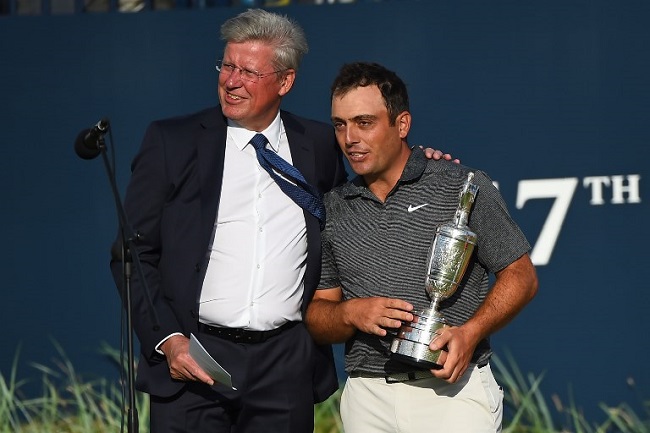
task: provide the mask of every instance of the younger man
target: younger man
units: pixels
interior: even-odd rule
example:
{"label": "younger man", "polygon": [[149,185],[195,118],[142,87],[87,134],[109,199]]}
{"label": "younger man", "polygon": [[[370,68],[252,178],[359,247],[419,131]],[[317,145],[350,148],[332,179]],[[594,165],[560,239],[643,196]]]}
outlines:
{"label": "younger man", "polygon": [[[501,429],[503,395],[490,370],[490,335],[507,324],[534,296],[537,290],[537,276],[528,254],[530,247],[522,232],[509,215],[500,194],[486,174],[449,161],[428,161],[420,149],[408,147],[407,138],[411,123],[406,86],[397,75],[377,64],[353,63],[342,68],[332,87],[332,118],[338,143],[358,177],[326,194],[327,223],[322,235],[323,258],[319,288],[308,308],[306,322],[311,334],[320,343],[346,343],[346,370],[349,376],[341,400],[341,414],[346,433],[435,431],[461,433],[495,432]],[[430,302],[424,288],[427,253],[437,226],[452,220],[458,203],[459,193],[469,171],[475,171],[474,182],[480,186],[469,220],[469,228],[477,234],[478,242],[462,283],[452,297],[442,302],[442,312],[451,324],[429,345],[432,350],[444,349],[440,369],[420,371],[390,359],[390,346],[396,329],[413,318],[411,311],[429,306]],[[489,286],[488,273],[496,274],[495,283]]]}

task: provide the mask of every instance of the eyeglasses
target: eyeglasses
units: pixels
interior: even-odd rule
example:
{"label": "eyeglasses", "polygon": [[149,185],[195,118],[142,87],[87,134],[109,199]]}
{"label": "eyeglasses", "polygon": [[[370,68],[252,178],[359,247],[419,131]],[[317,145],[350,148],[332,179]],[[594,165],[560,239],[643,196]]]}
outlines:
{"label": "eyeglasses", "polygon": [[242,79],[251,82],[257,82],[261,79],[268,76],[282,72],[286,71],[287,69],[282,69],[274,71],[267,73],[261,73],[246,68],[242,68],[230,63],[223,62],[223,60],[219,60],[216,66],[216,70],[225,76],[229,76],[238,70]]}

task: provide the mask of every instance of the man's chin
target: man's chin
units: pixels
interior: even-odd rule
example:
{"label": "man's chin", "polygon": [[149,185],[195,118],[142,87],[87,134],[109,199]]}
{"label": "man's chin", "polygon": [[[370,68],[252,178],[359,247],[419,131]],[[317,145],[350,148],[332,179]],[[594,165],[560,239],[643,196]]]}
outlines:
{"label": "man's chin", "polygon": [[231,105],[231,104],[222,104],[222,111],[225,117],[232,120],[237,121],[241,119],[245,118],[245,110]]}
{"label": "man's chin", "polygon": [[348,160],[350,167],[354,172],[356,174],[360,176],[363,176],[369,173],[369,171],[365,164],[359,163],[353,163]]}

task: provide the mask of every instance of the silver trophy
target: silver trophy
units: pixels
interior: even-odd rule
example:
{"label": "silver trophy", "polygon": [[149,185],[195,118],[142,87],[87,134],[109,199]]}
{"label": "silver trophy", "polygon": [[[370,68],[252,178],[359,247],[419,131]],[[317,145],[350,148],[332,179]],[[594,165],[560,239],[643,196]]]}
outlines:
{"label": "silver trophy", "polygon": [[453,295],[462,279],[477,241],[476,234],[467,227],[468,218],[479,186],[471,182],[475,173],[470,172],[461,190],[459,202],[453,221],[442,225],[437,228],[428,253],[428,266],[425,284],[426,292],[432,300],[430,307],[412,312],[415,318],[409,323],[403,323],[391,345],[392,358],[402,362],[431,369],[441,367],[437,362],[441,351],[431,351],[428,346],[433,339],[448,322],[438,310],[441,301]]}

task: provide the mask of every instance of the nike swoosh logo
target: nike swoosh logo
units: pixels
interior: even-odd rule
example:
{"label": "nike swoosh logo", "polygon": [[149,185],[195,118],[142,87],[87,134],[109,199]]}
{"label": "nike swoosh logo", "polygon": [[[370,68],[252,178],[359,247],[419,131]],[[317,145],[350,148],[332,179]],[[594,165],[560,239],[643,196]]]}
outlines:
{"label": "nike swoosh logo", "polygon": [[408,210],[407,208],[408,212],[413,212],[423,207],[428,205],[428,203],[424,203],[426,204],[416,205],[418,206],[409,205]]}

